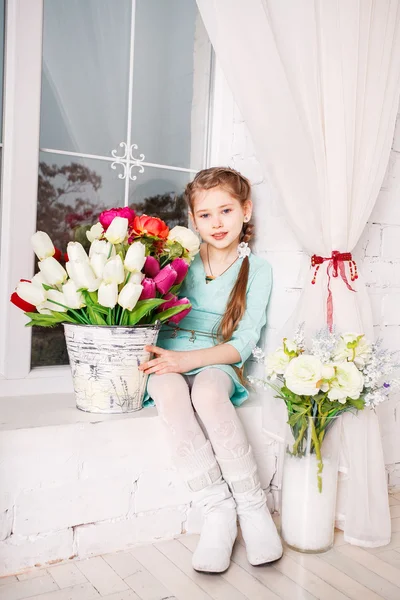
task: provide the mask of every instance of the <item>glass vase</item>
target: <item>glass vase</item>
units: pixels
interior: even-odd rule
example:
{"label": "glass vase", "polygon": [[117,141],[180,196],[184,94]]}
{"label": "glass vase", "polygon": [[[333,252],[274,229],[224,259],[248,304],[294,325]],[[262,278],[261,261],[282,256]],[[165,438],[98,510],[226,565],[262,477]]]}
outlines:
{"label": "glass vase", "polygon": [[281,503],[281,534],[286,545],[295,550],[306,553],[318,553],[326,551],[333,547],[337,485],[338,464],[341,434],[341,419],[337,417],[327,419],[321,424],[321,417],[305,417],[302,426],[287,426],[284,458]]}

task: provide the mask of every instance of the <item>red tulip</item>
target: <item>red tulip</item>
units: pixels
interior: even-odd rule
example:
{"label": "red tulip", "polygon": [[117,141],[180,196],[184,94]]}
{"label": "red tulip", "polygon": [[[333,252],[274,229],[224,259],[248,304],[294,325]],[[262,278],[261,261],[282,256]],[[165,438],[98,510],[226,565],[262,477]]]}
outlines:
{"label": "red tulip", "polygon": [[[18,296],[17,292],[14,292],[11,296],[10,301],[16,306],[21,309],[25,312],[37,312],[36,307],[33,305],[27,302]],[[20,280],[23,281],[27,281],[25,280]]]}
{"label": "red tulip", "polygon": [[160,266],[158,260],[154,257],[150,255],[146,257],[145,265],[144,263],[143,271],[148,277],[153,278],[157,276],[160,271]]}
{"label": "red tulip", "polygon": [[177,273],[177,277],[175,283],[175,285],[180,284],[184,279],[185,278],[188,271],[189,266],[187,262],[183,259],[181,258],[177,258],[172,261],[171,266]]}
{"label": "red tulip", "polygon": [[129,227],[133,224],[135,217],[135,212],[127,206],[122,208],[115,208],[104,211],[99,215],[99,220],[105,231],[106,231],[115,217],[119,217],[128,219]]}
{"label": "red tulip", "polygon": [[140,300],[152,299],[156,297],[156,286],[154,280],[150,278],[144,278],[141,283],[141,284],[143,288],[141,295],[139,299]]}
{"label": "red tulip", "polygon": [[143,215],[135,217],[133,224],[133,230],[135,234],[140,235],[148,235],[156,237],[163,239],[167,239],[169,233],[169,229],[164,221],[157,217],[151,217],[144,214]]}
{"label": "red tulip", "polygon": [[55,248],[55,252],[53,256],[57,261],[60,261],[62,259],[63,255],[61,251],[61,250],[56,247]]}
{"label": "red tulip", "polygon": [[171,288],[174,284],[177,278],[177,272],[170,266],[172,265],[168,265],[161,270],[154,279],[157,289],[162,295],[166,294]]}

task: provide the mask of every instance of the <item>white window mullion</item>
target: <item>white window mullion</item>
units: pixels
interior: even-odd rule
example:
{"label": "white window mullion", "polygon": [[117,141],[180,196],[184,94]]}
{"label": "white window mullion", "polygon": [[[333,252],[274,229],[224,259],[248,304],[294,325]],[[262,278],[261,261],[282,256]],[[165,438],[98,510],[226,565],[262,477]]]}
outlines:
{"label": "white window mullion", "polygon": [[127,134],[126,138],[127,156],[127,176],[125,180],[125,186],[124,203],[127,207],[129,203],[130,171],[131,166],[129,161],[132,152],[131,145],[132,108],[133,94],[133,77],[134,55],[135,33],[136,5],[136,0],[132,0],[131,15],[130,38],[129,76],[128,93]]}
{"label": "white window mullion", "polygon": [[33,274],[33,256],[29,238],[35,232],[38,180],[41,77],[42,53],[43,0],[8,0],[6,4],[4,106],[4,122],[1,201],[0,303],[0,373],[7,379],[24,378],[30,373],[31,331],[24,327],[27,317],[10,303],[9,298],[20,278],[30,278]]}

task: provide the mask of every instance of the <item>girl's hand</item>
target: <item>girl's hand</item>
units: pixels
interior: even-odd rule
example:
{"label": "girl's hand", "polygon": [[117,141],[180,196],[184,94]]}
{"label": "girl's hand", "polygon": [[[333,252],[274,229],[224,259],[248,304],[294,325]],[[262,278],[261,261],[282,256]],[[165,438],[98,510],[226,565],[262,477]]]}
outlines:
{"label": "girl's hand", "polygon": [[139,366],[139,370],[143,371],[146,375],[154,373],[158,375],[169,373],[183,373],[189,371],[194,367],[190,365],[189,352],[166,350],[156,346],[145,346],[146,351],[154,353],[157,357],[145,363],[143,363]]}

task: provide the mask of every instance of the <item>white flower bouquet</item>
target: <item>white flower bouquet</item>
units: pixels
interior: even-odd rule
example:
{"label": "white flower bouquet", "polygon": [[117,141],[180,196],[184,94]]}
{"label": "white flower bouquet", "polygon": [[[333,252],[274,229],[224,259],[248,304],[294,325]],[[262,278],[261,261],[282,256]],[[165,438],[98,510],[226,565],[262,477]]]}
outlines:
{"label": "white flower bouquet", "polygon": [[55,247],[47,233],[39,231],[32,236],[32,245],[38,260],[38,273],[30,280],[21,280],[11,298],[11,302],[24,311],[29,318],[28,326],[51,327],[60,323],[103,326],[123,326],[150,325],[159,322],[169,321],[177,323],[187,315],[191,308],[188,298],[178,298],[178,292],[187,273],[191,261],[199,250],[199,241],[196,235],[185,227],[177,226],[170,230],[166,223],[157,217],[138,215],[128,207],[105,210],[99,215],[99,221],[90,228],[86,235],[91,244],[88,253],[79,242],[69,242],[65,254]]}
{"label": "white flower bouquet", "polygon": [[334,422],[335,418],[348,411],[362,410],[366,407],[373,408],[388,398],[390,391],[399,385],[398,380],[387,381],[387,376],[399,367],[395,358],[395,353],[382,348],[381,341],[371,344],[361,335],[346,333],[341,335],[322,330],[311,340],[309,349],[305,347],[303,330],[301,326],[291,341],[284,339],[281,347],[267,356],[257,347],[253,353],[257,361],[265,362],[266,378],[261,380],[249,376],[250,382],[258,386],[271,387],[276,393],[276,398],[280,398],[285,402],[288,412],[288,421],[294,440],[291,452],[293,456],[302,457],[307,452],[316,455],[318,470],[318,490],[322,490],[322,474],[323,466],[321,447],[327,432]]}

